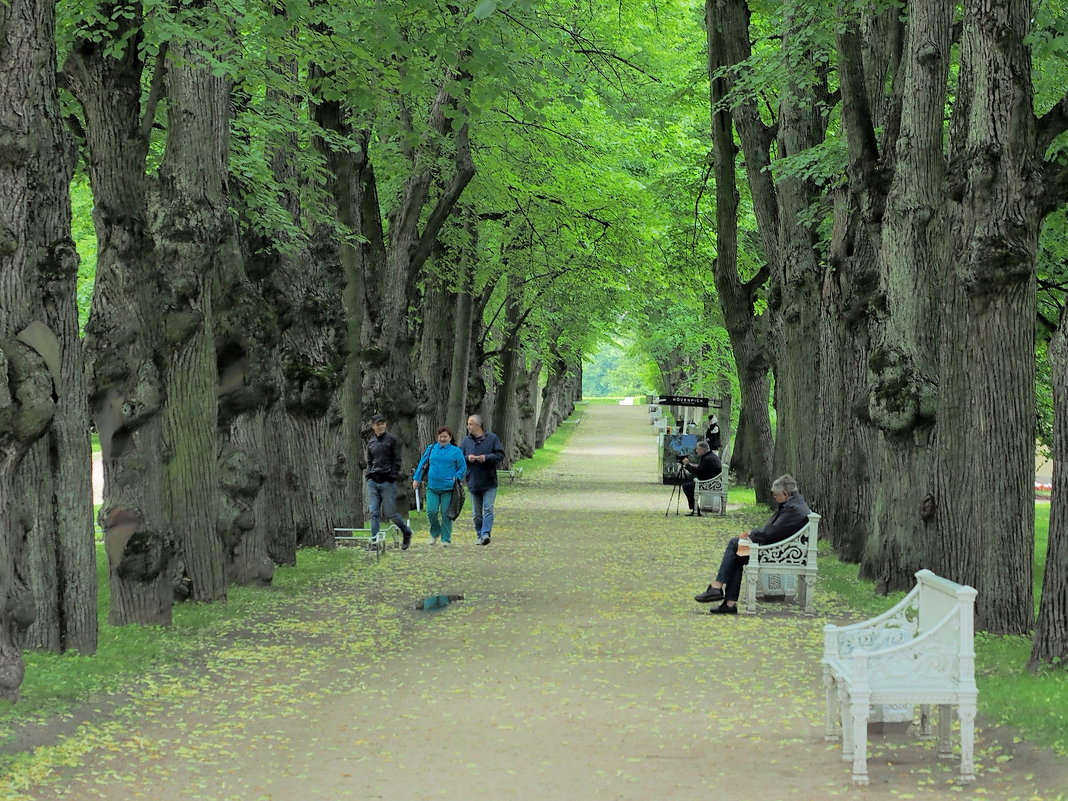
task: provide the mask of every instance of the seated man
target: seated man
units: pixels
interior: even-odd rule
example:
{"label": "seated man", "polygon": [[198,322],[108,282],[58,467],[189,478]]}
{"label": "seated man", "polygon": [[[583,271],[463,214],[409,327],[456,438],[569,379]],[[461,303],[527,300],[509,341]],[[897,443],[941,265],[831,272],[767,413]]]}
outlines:
{"label": "seated man", "polygon": [[[716,578],[703,593],[693,596],[697,602],[706,603],[722,600],[722,604],[710,610],[710,614],[736,614],[744,565],[749,563],[748,548],[749,542],[763,545],[781,542],[797,532],[806,525],[811,510],[798,490],[796,480],[787,474],[775,480],[771,488],[772,494],[779,507],[765,526],[748,531],[741,537],[732,538],[726,547]],[[739,555],[739,542],[743,552]]]}
{"label": "seated man", "polygon": [[695,504],[695,480],[707,480],[720,475],[722,468],[721,462],[718,456],[712,452],[707,442],[703,440],[697,443],[695,447],[696,455],[699,461],[696,466],[691,464],[688,456],[682,459],[681,465],[684,470],[694,477],[684,482],[682,488],[688,502],[689,510],[688,516],[701,515]]}

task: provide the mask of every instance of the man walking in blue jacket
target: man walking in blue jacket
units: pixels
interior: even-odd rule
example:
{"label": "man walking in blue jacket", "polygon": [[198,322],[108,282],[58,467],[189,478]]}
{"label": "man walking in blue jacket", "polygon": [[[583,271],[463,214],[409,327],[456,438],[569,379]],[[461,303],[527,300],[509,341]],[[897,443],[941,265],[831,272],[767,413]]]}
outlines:
{"label": "man walking in blue jacket", "polygon": [[467,421],[468,434],[460,444],[467,463],[466,481],[472,503],[474,529],[480,545],[486,545],[490,543],[494,514],[494,503],[498,486],[497,465],[502,462],[505,456],[503,445],[497,435],[484,429],[481,415],[471,415]]}

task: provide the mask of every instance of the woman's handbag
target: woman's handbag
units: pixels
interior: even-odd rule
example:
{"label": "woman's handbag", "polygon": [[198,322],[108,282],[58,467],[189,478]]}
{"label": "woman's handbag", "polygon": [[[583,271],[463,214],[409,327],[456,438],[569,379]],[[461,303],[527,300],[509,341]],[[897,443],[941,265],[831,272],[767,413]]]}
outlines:
{"label": "woman's handbag", "polygon": [[464,506],[465,496],[464,484],[458,479],[454,479],[454,484],[452,490],[452,495],[449,508],[447,513],[449,519],[455,521],[460,515]]}
{"label": "woman's handbag", "polygon": [[427,483],[430,465],[429,460],[429,454],[434,444],[432,442],[427,448],[421,460],[425,460],[423,463],[423,468],[420,475],[415,478],[423,484]]}

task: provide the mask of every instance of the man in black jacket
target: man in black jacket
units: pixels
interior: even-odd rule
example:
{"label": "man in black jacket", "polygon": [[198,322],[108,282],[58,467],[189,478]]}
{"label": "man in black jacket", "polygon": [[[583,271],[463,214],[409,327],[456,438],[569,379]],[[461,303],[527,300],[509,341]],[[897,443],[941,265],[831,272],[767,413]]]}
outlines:
{"label": "man in black jacket", "polygon": [[695,504],[695,480],[707,480],[719,476],[722,470],[721,460],[711,449],[707,441],[702,440],[695,445],[695,452],[699,461],[696,466],[691,464],[688,457],[683,458],[681,465],[684,470],[692,476],[682,484],[682,489],[688,502],[689,510],[688,516],[700,515],[700,511]]}
{"label": "man in black jacket", "polygon": [[[711,614],[736,614],[744,565],[749,563],[748,548],[749,542],[763,545],[781,542],[799,531],[808,521],[809,507],[798,491],[797,481],[789,474],[777,478],[771,488],[772,494],[779,507],[765,526],[749,530],[741,537],[732,538],[725,549],[716,578],[703,593],[693,596],[697,602],[706,603],[722,600],[722,604],[709,610]],[[743,546],[743,554],[739,554],[739,540]]]}
{"label": "man in black jacket", "polygon": [[381,516],[392,520],[403,533],[402,550],[410,546],[412,531],[400,514],[395,512],[396,488],[395,483],[401,472],[401,447],[395,437],[386,431],[387,425],[384,415],[374,414],[371,419],[372,435],[367,442],[366,463],[366,478],[371,535],[378,538]]}
{"label": "man in black jacket", "polygon": [[475,532],[479,545],[485,546],[490,544],[494,517],[494,504],[498,486],[497,466],[506,458],[502,441],[492,432],[485,430],[481,415],[473,414],[467,420],[467,434],[460,446],[467,462],[466,481],[472,504],[472,515]]}

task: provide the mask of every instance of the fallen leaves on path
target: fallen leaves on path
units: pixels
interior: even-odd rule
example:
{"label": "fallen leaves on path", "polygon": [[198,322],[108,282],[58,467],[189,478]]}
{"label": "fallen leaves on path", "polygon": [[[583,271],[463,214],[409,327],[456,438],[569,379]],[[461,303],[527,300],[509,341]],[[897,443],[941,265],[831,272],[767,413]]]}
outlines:
{"label": "fallen leaves on path", "polygon": [[[158,801],[333,801],[337,799],[628,799],[646,801],[724,797],[734,801],[854,797],[839,745],[823,741],[823,691],[819,666],[823,624],[850,614],[836,599],[818,594],[819,616],[807,617],[791,604],[766,604],[758,616],[711,617],[691,597],[708,583],[727,539],[757,521],[736,514],[721,518],[664,517],[671,490],[656,483],[652,432],[635,407],[590,407],[558,465],[501,490],[492,545],[479,548],[467,520],[457,521],[453,548],[431,547],[421,541],[374,564],[351,550],[351,570],[333,578],[269,620],[253,621],[191,665],[141,681],[121,706],[18,764],[0,794],[5,800],[154,798]],[[977,741],[980,782],[964,791],[955,784],[956,764],[936,761],[932,744],[908,736],[871,739],[872,784],[864,799],[979,798],[1053,800],[1059,791],[1046,757],[1018,756],[980,731]],[[456,594],[466,601],[435,610],[414,610],[413,599]]]}

